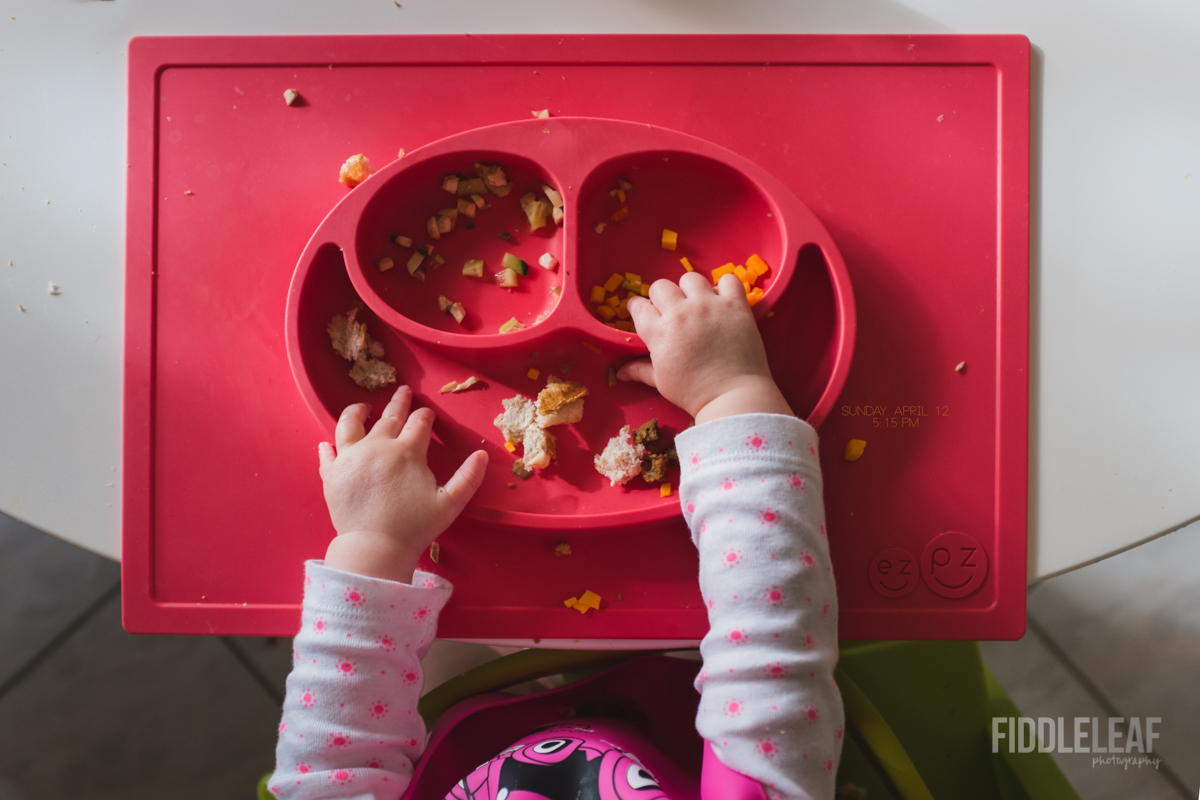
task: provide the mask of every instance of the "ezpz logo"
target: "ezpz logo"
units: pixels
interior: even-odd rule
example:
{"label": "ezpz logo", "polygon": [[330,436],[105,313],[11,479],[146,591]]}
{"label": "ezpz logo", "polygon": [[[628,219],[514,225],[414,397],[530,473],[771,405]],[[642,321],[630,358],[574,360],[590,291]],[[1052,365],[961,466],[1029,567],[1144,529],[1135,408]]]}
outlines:
{"label": "ezpz logo", "polygon": [[1150,754],[1154,752],[1154,740],[1160,737],[1154,727],[1162,722],[1160,717],[1130,717],[1125,727],[1126,718],[1109,717],[1105,738],[1097,718],[1075,717],[1071,727],[1064,726],[1064,718],[992,717],[992,753],[999,753],[1002,741],[1006,742],[1008,753],[1048,752],[1100,754],[1123,754],[1105,758],[1093,757],[1093,767],[1102,764],[1129,767],[1147,765],[1158,767],[1159,759],[1136,758],[1124,757],[1127,753]]}

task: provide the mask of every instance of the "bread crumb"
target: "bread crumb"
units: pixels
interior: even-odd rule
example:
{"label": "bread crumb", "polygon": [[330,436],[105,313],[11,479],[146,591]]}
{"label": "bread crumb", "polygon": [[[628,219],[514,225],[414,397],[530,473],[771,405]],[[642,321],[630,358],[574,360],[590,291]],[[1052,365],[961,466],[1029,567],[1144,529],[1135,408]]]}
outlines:
{"label": "bread crumb", "polygon": [[469,376],[466,380],[458,384],[457,387],[451,390],[452,392],[457,393],[462,392],[480,383],[475,376]]}
{"label": "bread crumb", "polygon": [[966,363],[967,362],[963,361],[958,363],[955,367],[955,371],[961,374],[965,374],[967,367]]}
{"label": "bread crumb", "polygon": [[571,555],[572,551],[571,545],[567,541],[563,541],[556,544],[554,548],[554,554],[559,557]]}
{"label": "bread crumb", "polygon": [[334,350],[345,359],[354,362],[349,376],[360,386],[370,391],[396,383],[396,368],[388,362],[381,360],[384,353],[383,344],[369,336],[364,323],[358,322],[355,318],[359,310],[355,308],[343,315],[338,315],[332,318],[327,328]]}
{"label": "bread crumb", "polygon": [[439,393],[447,393],[455,391],[457,389],[458,385],[457,381],[451,381],[439,389]]}
{"label": "bread crumb", "polygon": [[539,111],[531,111],[532,116],[539,119],[547,119],[550,115],[548,109],[543,109]]}
{"label": "bread crumb", "polygon": [[194,191],[193,193],[190,189],[184,191],[184,195],[187,196],[194,196]]}
{"label": "bread crumb", "polygon": [[341,167],[339,173],[339,181],[351,188],[355,187],[363,182],[372,174],[373,170],[367,158],[361,153],[349,157]]}
{"label": "bread crumb", "polygon": [[286,105],[292,106],[299,97],[298,91],[292,88],[288,88],[283,93]]}
{"label": "bread crumb", "polygon": [[55,283],[51,281],[48,285],[48,294],[54,296],[61,295],[61,288]]}
{"label": "bread crumb", "polygon": [[23,305],[18,303],[17,307],[20,312],[25,312],[26,310]]}
{"label": "bread crumb", "polygon": [[645,449],[641,444],[635,443],[629,425],[624,425],[618,434],[610,439],[602,453],[594,457],[595,468],[610,481],[611,486],[623,485],[631,479],[641,473]]}

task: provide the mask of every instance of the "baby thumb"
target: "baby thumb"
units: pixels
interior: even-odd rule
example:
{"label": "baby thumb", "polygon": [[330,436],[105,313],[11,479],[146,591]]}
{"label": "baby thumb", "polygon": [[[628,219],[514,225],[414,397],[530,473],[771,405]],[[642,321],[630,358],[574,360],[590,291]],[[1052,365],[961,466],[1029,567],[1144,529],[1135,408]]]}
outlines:
{"label": "baby thumb", "polygon": [[626,381],[636,381],[657,388],[653,364],[649,358],[640,358],[624,364],[617,372],[618,379]]}

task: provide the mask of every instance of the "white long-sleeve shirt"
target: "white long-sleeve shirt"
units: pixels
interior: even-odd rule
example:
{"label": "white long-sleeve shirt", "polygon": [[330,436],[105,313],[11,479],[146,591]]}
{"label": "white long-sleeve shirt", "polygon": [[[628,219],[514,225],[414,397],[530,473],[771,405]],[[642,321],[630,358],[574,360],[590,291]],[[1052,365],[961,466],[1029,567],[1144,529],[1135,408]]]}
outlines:
{"label": "white long-sleeve shirt", "polygon": [[[701,695],[695,726],[727,766],[762,783],[771,798],[832,798],[843,725],[841,700],[832,676],[837,655],[836,600],[826,541],[815,430],[791,416],[756,414],[722,418],[680,433],[674,441],[681,460],[680,498],[700,556],[700,587],[709,610],[710,630],[700,646],[705,662],[695,684]],[[435,637],[437,617],[453,587],[437,575],[417,571],[411,585],[346,573],[311,560],[308,564],[301,627],[294,640],[295,666],[288,678],[275,769],[268,787],[279,798],[363,798],[395,800],[404,794],[425,744],[425,727],[416,710],[423,679],[419,661]]]}

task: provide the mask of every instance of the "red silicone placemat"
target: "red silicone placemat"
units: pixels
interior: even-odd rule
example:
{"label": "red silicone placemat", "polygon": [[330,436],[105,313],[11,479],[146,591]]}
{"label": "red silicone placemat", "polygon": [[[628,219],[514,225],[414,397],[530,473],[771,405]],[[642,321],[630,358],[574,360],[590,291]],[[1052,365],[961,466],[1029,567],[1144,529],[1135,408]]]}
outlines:
{"label": "red silicone placemat", "polygon": [[[1022,37],[846,37],[435,36],[406,37],[150,38],[130,43],[130,88],[123,600],[126,628],[142,632],[292,634],[297,623],[302,559],[320,556],[331,534],[316,473],[315,443],[326,435],[301,400],[288,368],[283,323],[289,281],[304,244],[345,190],[334,178],[346,156],[362,151],[379,164],[446,136],[549,108],[552,114],[632,120],[695,135],[745,157],[788,186],[820,219],[845,259],[858,309],[857,346],[847,383],[821,430],[830,539],[838,578],[843,638],[999,638],[1019,635],[1024,625],[1028,325],[1028,42]],[[706,627],[695,582],[695,552],[677,518],[647,525],[571,533],[461,523],[445,536],[439,570],[457,585],[439,633],[457,638],[700,638]],[[583,617],[560,604],[585,588],[604,596],[604,608]],[[779,314],[762,325],[767,337],[803,336],[802,321]],[[817,367],[774,360],[773,369],[797,382]],[[863,459],[845,463],[840,452],[851,437],[868,441]],[[281,92],[295,85],[308,105],[288,109]],[[551,547],[566,537],[574,554],[556,559]],[[339,251],[324,252],[336,270]]]}

